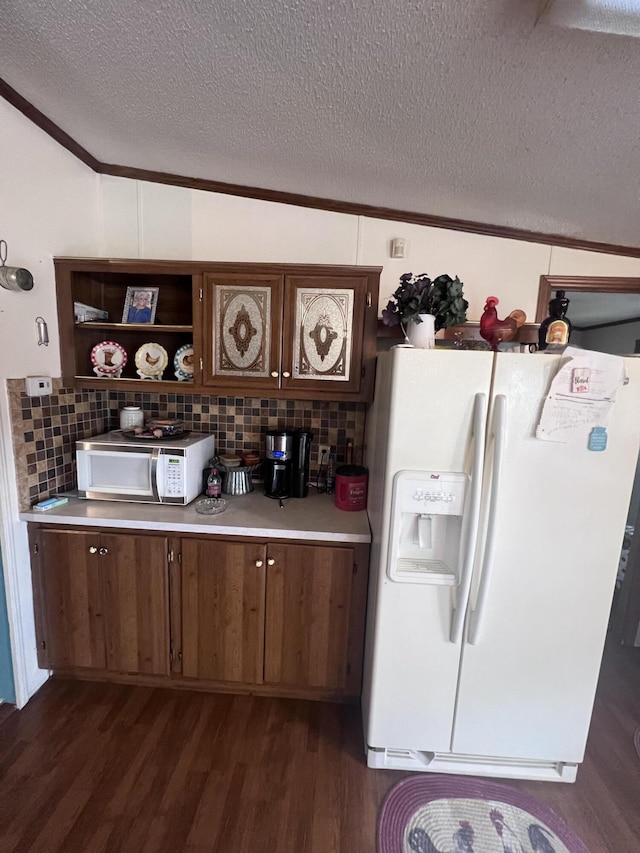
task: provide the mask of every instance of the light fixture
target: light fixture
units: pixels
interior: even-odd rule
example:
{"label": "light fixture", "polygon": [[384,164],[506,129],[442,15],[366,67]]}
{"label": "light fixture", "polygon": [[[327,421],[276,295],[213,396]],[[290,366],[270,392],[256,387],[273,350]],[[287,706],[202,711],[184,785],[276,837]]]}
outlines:
{"label": "light fixture", "polygon": [[27,269],[21,268],[5,266],[7,255],[7,244],[5,240],[0,240],[0,285],[6,289],[16,291],[30,291],[33,287],[34,283],[32,274]]}

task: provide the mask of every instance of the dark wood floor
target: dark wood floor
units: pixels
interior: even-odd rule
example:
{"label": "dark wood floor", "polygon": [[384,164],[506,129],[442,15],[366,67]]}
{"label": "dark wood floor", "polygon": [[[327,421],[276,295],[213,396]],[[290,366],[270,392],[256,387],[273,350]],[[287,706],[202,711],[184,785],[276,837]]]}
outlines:
{"label": "dark wood floor", "polygon": [[[214,853],[370,853],[375,850],[376,815],[387,790],[407,773],[368,770],[363,762],[359,714],[356,708],[300,701],[217,695],[76,682],[50,681],[23,710],[7,716],[0,725],[0,852],[91,853],[110,850],[125,853],[178,853],[188,851]],[[640,761],[633,747],[633,732],[640,723],[640,649],[607,648],[586,759],[575,784],[512,782],[547,803],[578,832],[593,853],[637,853],[640,849]]]}

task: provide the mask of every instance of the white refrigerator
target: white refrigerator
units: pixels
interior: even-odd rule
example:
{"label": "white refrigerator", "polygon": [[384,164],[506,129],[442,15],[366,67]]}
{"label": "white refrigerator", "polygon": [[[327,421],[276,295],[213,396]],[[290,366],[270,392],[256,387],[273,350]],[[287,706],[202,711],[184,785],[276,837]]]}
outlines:
{"label": "white refrigerator", "polygon": [[583,438],[562,444],[535,438],[543,403],[562,359],[558,355],[396,348],[379,356],[375,397],[367,418],[366,462],[369,469],[368,511],[373,535],[363,693],[363,716],[368,766],[516,778],[573,781],[584,755],[640,442],[640,359],[624,358],[627,381],[620,387],[608,418],[606,450],[591,450]]}

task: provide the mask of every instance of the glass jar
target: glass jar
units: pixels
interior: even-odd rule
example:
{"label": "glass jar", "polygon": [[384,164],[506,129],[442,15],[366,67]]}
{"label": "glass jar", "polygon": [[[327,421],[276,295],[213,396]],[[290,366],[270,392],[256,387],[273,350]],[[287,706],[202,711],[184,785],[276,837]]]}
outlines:
{"label": "glass jar", "polygon": [[126,406],[120,411],[119,420],[121,430],[130,430],[136,427],[144,427],[144,415],[143,411],[140,407],[132,406]]}

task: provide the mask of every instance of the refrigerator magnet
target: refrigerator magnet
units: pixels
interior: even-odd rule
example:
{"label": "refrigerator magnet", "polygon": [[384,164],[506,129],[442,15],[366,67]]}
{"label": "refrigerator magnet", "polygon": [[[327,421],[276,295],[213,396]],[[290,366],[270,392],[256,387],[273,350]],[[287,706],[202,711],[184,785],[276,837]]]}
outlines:
{"label": "refrigerator magnet", "polygon": [[588,368],[581,367],[583,368],[574,368],[572,372],[571,389],[572,393],[584,394],[589,392],[591,370]]}
{"label": "refrigerator magnet", "polygon": [[594,427],[589,435],[588,449],[592,451],[604,451],[607,446],[607,433],[605,427]]}

